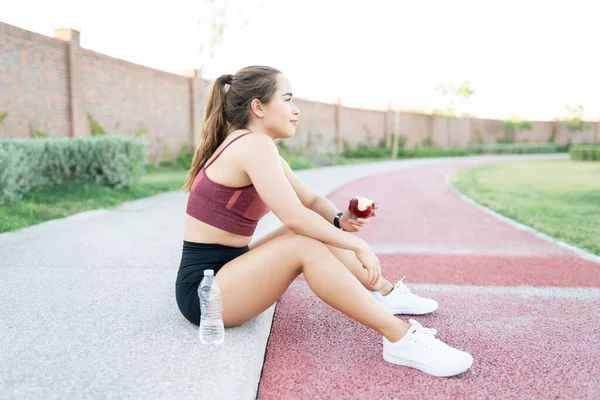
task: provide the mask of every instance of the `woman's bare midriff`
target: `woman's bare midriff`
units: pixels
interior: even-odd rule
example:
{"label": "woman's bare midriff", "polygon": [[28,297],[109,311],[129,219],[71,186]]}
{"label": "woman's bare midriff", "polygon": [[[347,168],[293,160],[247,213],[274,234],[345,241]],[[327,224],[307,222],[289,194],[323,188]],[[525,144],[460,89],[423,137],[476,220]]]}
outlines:
{"label": "woman's bare midriff", "polygon": [[[235,146],[237,142],[226,149],[205,172],[211,180],[219,184],[232,187],[241,187],[251,184],[250,179],[240,166],[236,165],[239,160],[239,156],[245,151],[243,146]],[[207,224],[192,217],[186,214],[185,219],[184,240],[191,242],[204,243],[216,243],[233,247],[244,247],[251,242],[253,236],[244,236],[231,233]],[[247,130],[233,131],[216,150],[207,163],[208,164],[221,150],[228,143],[236,137],[247,132]]]}
{"label": "woman's bare midriff", "polygon": [[252,239],[252,236],[243,236],[224,231],[220,229],[207,224],[192,217],[186,214],[185,219],[185,223],[184,240],[191,242],[202,243],[216,243],[233,247],[244,247],[250,243]]}

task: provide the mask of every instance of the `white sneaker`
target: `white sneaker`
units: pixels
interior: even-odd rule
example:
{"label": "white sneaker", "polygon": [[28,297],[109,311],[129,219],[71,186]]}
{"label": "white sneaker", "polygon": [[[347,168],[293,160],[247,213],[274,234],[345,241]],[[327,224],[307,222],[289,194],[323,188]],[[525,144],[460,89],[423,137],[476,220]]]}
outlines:
{"label": "white sneaker", "polygon": [[371,292],[375,299],[387,309],[394,314],[404,314],[419,315],[433,312],[438,308],[438,304],[435,300],[421,297],[414,294],[404,285],[403,281],[405,277],[404,277],[396,283],[391,291],[388,295],[384,296],[377,291],[371,291]]}
{"label": "white sneaker", "polygon": [[414,368],[431,375],[439,377],[447,377],[459,374],[470,368],[473,362],[473,357],[468,353],[451,347],[435,337],[437,330],[424,327],[416,321],[410,319],[411,326],[405,336],[397,342],[390,342],[387,338],[383,337],[383,356],[384,360],[393,364],[401,365]]}

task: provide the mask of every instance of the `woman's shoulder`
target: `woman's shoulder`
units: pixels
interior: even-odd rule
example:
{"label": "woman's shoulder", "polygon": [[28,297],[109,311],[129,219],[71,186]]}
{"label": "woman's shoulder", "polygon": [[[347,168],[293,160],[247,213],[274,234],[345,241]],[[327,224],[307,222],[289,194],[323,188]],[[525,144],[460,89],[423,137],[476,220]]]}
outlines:
{"label": "woman's shoulder", "polygon": [[247,146],[251,146],[246,150],[260,150],[260,149],[264,150],[273,149],[277,152],[277,147],[275,143],[272,138],[265,133],[261,132],[253,132],[244,136],[244,144]]}
{"label": "woman's shoulder", "polygon": [[269,141],[273,142],[273,141],[267,134],[263,132],[258,131],[256,132],[247,132],[245,133],[249,133],[245,136],[249,139],[253,139],[256,141]]}
{"label": "woman's shoulder", "polygon": [[267,165],[271,165],[275,159],[279,162],[280,157],[278,148],[272,138],[266,134],[261,132],[254,132],[248,135],[243,138],[244,142],[242,146],[243,150],[239,157],[242,164],[246,166]]}

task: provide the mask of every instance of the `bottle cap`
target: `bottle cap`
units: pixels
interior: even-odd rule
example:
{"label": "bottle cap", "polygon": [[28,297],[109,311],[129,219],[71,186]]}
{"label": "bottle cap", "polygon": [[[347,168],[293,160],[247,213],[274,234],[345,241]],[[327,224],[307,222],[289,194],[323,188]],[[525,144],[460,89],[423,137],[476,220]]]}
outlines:
{"label": "bottle cap", "polygon": [[204,276],[214,276],[214,270],[210,269],[206,269],[205,271],[204,269]]}

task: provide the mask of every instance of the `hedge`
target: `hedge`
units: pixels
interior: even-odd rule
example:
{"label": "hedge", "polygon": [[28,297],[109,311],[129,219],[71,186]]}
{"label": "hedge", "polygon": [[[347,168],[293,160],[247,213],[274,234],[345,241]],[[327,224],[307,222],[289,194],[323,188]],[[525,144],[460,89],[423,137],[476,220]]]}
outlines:
{"label": "hedge", "polygon": [[19,200],[26,193],[36,188],[56,186],[65,183],[95,183],[119,189],[131,187],[137,183],[143,172],[144,165],[147,160],[147,141],[143,138],[120,136],[99,136],[86,138],[50,138],[28,139],[0,139],[0,202]]}
{"label": "hedge", "polygon": [[492,143],[488,144],[475,144],[471,146],[472,152],[476,154],[488,153],[491,154],[521,154],[544,153],[554,153],[558,152],[558,147],[552,143],[532,143],[528,144],[510,143],[507,144],[503,143]]}
{"label": "hedge", "polygon": [[570,147],[569,152],[571,160],[586,161],[600,161],[600,145],[593,145],[587,144],[589,145],[574,145]]}

